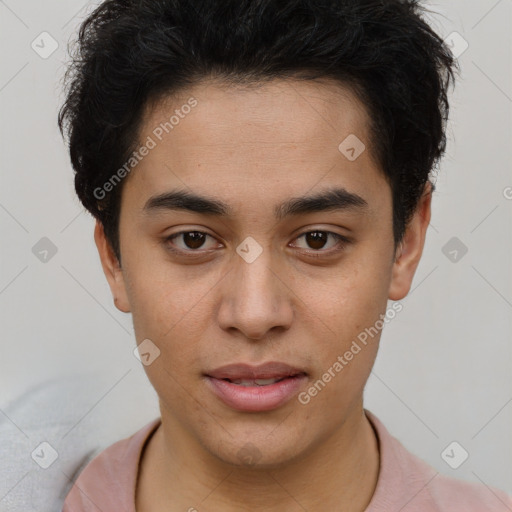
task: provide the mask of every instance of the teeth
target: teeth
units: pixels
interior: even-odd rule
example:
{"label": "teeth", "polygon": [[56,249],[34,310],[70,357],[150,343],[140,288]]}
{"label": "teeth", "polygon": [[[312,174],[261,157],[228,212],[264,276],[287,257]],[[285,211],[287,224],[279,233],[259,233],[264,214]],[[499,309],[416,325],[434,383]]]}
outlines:
{"label": "teeth", "polygon": [[276,378],[272,378],[270,379],[257,379],[256,378],[255,383],[260,386],[272,384],[280,380],[281,379]]}
{"label": "teeth", "polygon": [[231,381],[232,383],[240,385],[246,387],[255,386],[253,385],[263,386],[272,384],[282,379],[278,378],[270,378],[268,379],[236,379]]}

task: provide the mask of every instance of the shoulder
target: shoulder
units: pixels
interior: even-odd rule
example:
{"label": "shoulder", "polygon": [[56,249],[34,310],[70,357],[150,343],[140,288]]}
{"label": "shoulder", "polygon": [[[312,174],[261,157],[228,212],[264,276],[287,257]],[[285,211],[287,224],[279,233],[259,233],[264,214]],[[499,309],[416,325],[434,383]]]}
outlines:
{"label": "shoulder", "polygon": [[116,442],[101,452],[88,463],[75,481],[64,502],[62,512],[95,512],[99,509],[104,510],[122,509],[128,512],[135,512],[134,505],[135,487],[141,453],[146,442],[156,430],[162,421],[158,418],[153,420],[131,436]]}
{"label": "shoulder", "polygon": [[405,448],[400,441],[391,435],[379,419],[369,411],[365,410],[366,415],[373,427],[379,442],[380,460],[380,470],[376,489],[366,512],[377,512],[394,509],[404,512],[508,512],[512,511],[512,498],[503,491],[481,483],[468,482],[444,475]]}
{"label": "shoulder", "polygon": [[453,511],[455,506],[462,511],[467,512],[505,512],[512,511],[512,497],[500,489],[480,483],[469,482],[438,474],[428,487],[428,490],[433,500],[438,506],[440,511]]}

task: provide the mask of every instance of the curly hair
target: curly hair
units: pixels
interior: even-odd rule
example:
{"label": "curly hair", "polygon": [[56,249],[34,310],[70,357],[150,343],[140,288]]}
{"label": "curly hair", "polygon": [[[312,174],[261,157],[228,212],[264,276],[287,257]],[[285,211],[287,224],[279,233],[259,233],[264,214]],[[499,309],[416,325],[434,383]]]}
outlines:
{"label": "curly hair", "polygon": [[118,231],[122,183],[99,200],[94,193],[124,164],[134,150],[146,105],[209,78],[220,78],[227,84],[246,84],[290,77],[301,80],[332,79],[349,88],[365,106],[369,115],[370,146],[375,159],[390,185],[393,201],[393,228],[395,247],[401,241],[430,176],[446,149],[445,129],[449,110],[448,91],[458,65],[448,46],[423,18],[426,9],[416,0],[105,0],[82,22],[75,45],[70,51],[72,59],[65,74],[66,98],[59,112],[58,123],[63,137],[67,136],[71,162],[75,172],[75,190],[82,204],[101,223],[117,258],[121,261]]}

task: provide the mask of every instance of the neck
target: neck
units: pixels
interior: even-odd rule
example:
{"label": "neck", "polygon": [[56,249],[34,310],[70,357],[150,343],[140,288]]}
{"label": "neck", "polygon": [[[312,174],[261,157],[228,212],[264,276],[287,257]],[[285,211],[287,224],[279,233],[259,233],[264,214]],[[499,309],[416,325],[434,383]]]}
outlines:
{"label": "neck", "polygon": [[136,496],[137,512],[151,512],[187,510],[233,512],[243,510],[258,512],[284,512],[328,510],[343,510],[347,512],[363,512],[370,501],[376,487],[379,471],[379,446],[374,430],[360,405],[331,436],[288,464],[264,469],[256,467],[237,467],[219,460],[191,439],[173,419],[162,416],[162,423],[148,443],[142,457]]}

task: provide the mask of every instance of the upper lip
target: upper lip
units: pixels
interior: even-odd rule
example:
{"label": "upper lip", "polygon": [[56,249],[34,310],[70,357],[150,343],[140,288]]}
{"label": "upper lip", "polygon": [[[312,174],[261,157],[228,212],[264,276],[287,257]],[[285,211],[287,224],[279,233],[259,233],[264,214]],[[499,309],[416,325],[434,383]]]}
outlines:
{"label": "upper lip", "polygon": [[307,373],[303,370],[281,362],[270,362],[255,366],[241,363],[237,364],[231,364],[220,367],[207,373],[206,375],[218,379],[260,379],[283,378]]}

